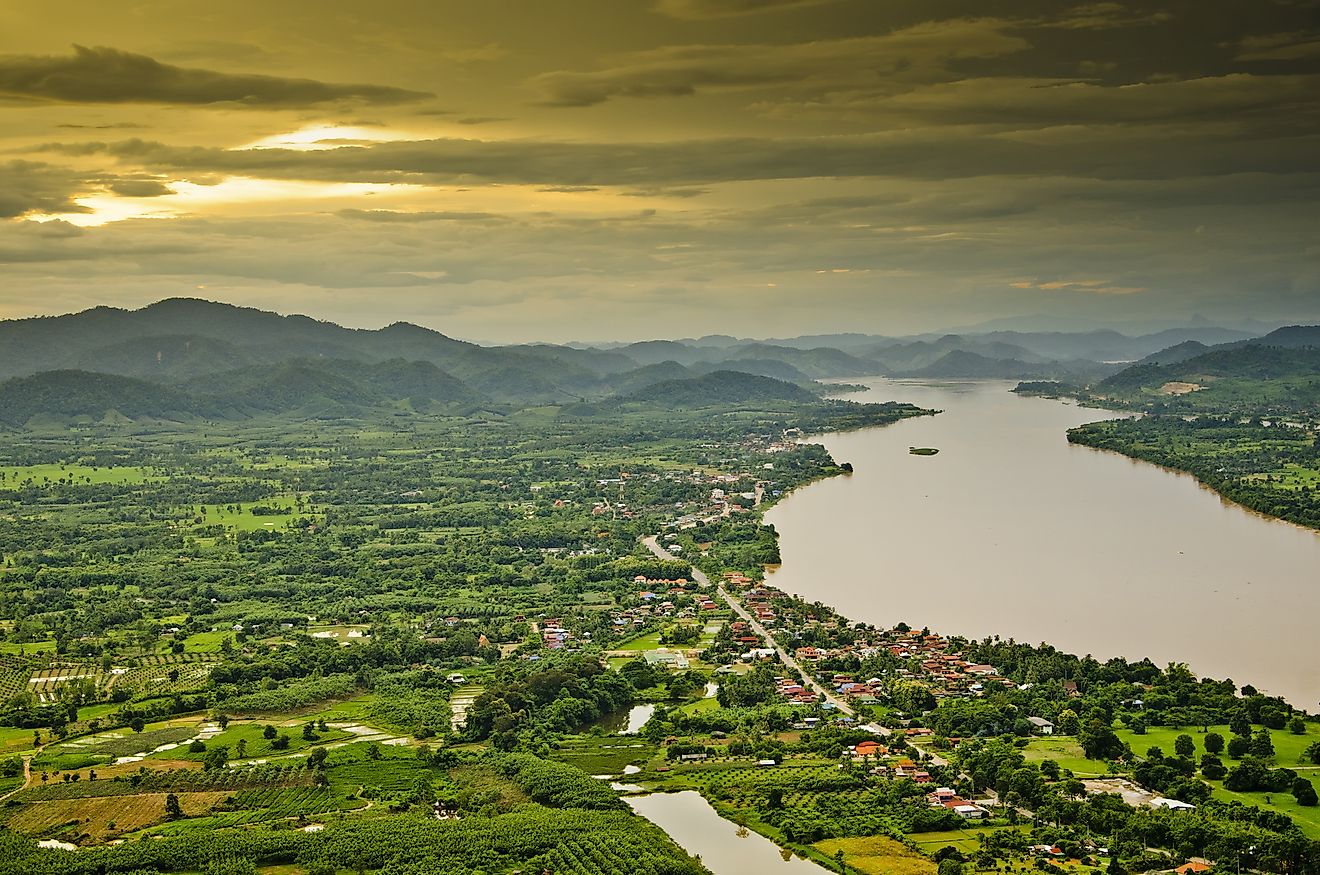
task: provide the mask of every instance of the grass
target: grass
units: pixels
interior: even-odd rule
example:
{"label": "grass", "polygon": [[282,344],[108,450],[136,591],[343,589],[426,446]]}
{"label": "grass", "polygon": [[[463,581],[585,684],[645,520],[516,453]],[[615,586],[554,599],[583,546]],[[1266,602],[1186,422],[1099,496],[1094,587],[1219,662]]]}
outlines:
{"label": "grass", "polygon": [[[166,792],[48,801],[29,804],[7,819],[7,827],[21,833],[34,836],[57,836],[65,840],[102,841],[120,834],[137,830],[165,820]],[[185,792],[177,794],[183,813],[188,816],[196,816],[210,811],[214,805],[230,795],[229,791]]]}
{"label": "grass", "polygon": [[[1115,731],[1119,738],[1131,745],[1134,752],[1142,756],[1150,746],[1160,746],[1167,755],[1173,755],[1173,748],[1176,737],[1182,734],[1190,735],[1196,746],[1195,756],[1198,760],[1204,752],[1202,727],[1177,728],[1161,727],[1152,727],[1142,736],[1125,729]],[[1298,764],[1302,753],[1310,744],[1320,741],[1320,727],[1308,722],[1306,735],[1296,735],[1286,730],[1272,729],[1270,733],[1276,753],[1276,763],[1281,766],[1292,767]],[[1227,726],[1212,726],[1209,730],[1217,732],[1227,741],[1233,735]],[[1258,730],[1260,726],[1253,726],[1253,731]]]}
{"label": "grass", "polygon": [[[28,750],[32,749],[33,730],[28,728],[4,727],[0,729],[0,753],[7,754],[15,752]],[[43,737],[48,733],[43,733]]]}
{"label": "grass", "polygon": [[[231,723],[224,731],[205,742],[208,751],[220,746],[228,747],[230,759],[238,759],[237,748],[239,740],[247,742],[243,759],[279,757],[329,743],[347,740],[354,737],[351,733],[328,726],[325,732],[316,731],[317,740],[308,740],[302,737],[302,721],[296,725],[290,726],[274,724],[278,734],[286,734],[289,738],[289,746],[282,750],[275,750],[263,735],[265,723]],[[167,758],[197,761],[205,760],[206,752],[190,752],[186,746],[160,754]]]}
{"label": "grass", "polygon": [[[202,517],[202,526],[223,525],[227,530],[248,532],[269,529],[279,530],[285,528],[288,522],[298,516],[294,511],[295,503],[291,498],[277,497],[255,502],[245,502],[234,505],[205,505],[206,512]],[[289,510],[290,514],[269,516],[255,516],[250,511],[253,506],[277,507]],[[237,512],[230,509],[237,506]]]}
{"label": "grass", "polygon": [[688,714],[709,711],[717,710],[721,707],[716,697],[707,697],[680,706],[678,710]]}
{"label": "grass", "polygon": [[896,840],[883,836],[860,837],[828,839],[814,843],[813,848],[830,857],[842,850],[845,864],[867,875],[934,875],[938,868],[933,861],[911,850]]}
{"label": "grass", "polygon": [[[1320,806],[1306,808],[1298,805],[1290,793],[1239,793],[1225,790],[1220,781],[1207,781],[1213,789],[1213,798],[1233,800],[1283,813],[1293,818],[1309,837],[1320,839]],[[1074,738],[1033,738],[1024,752],[1029,761],[1052,759],[1081,777],[1107,774],[1106,763],[1083,758]],[[1140,735],[1127,728],[1116,729],[1117,736],[1131,747],[1135,755],[1143,757],[1149,748],[1158,747],[1168,756],[1174,756],[1175,739],[1180,735],[1190,735],[1195,745],[1194,759],[1199,762],[1204,753],[1204,726],[1187,727],[1151,727]],[[1320,739],[1320,727],[1308,722],[1306,735],[1296,735],[1286,730],[1272,729],[1270,733],[1276,753],[1275,766],[1297,770],[1301,776],[1309,778],[1320,793],[1320,767],[1298,764],[1303,750]],[[1233,735],[1226,725],[1210,726],[1210,731],[1218,732],[1226,741]],[[1237,762],[1221,752],[1220,757],[1231,771]]]}
{"label": "grass", "polygon": [[52,638],[38,641],[21,643],[9,642],[0,642],[0,654],[17,655],[24,654],[28,655],[38,653],[54,652],[56,645],[56,641]]}
{"label": "grass", "polygon": [[[176,744],[192,737],[197,731],[195,725],[154,729],[136,733],[129,729],[114,730],[123,737],[105,739],[93,744],[82,745],[74,744],[64,744],[45,750],[36,762],[43,763],[54,758],[85,755],[100,757],[116,757],[143,754],[165,744]],[[171,758],[177,758],[178,749],[170,749]]]}
{"label": "grass", "polygon": [[105,484],[136,484],[146,482],[150,477],[147,469],[139,467],[96,468],[79,465],[44,464],[31,466],[11,467],[0,467],[0,489],[17,489],[29,480],[35,485],[40,486],[72,478],[74,485]]}
{"label": "grass", "polygon": [[233,633],[229,631],[208,631],[192,634],[183,639],[185,653],[217,653],[221,651],[221,643],[224,639],[233,637]]}
{"label": "grass", "polygon": [[653,632],[622,641],[610,649],[619,650],[632,650],[636,651],[657,650],[664,646],[660,642],[660,631]]}
{"label": "grass", "polygon": [[656,747],[637,738],[579,736],[565,740],[559,749],[552,754],[552,758],[574,766],[589,774],[621,774],[625,765],[633,764],[642,765],[654,757],[657,751]]}
{"label": "grass", "polygon": [[1106,763],[1088,759],[1075,739],[1066,737],[1057,738],[1033,738],[1023,752],[1027,762],[1039,762],[1049,759],[1056,761],[1062,768],[1071,769],[1078,777],[1102,776],[1107,774]]}
{"label": "grass", "polygon": [[1017,827],[1005,826],[991,826],[970,830],[963,829],[948,831],[916,833],[909,836],[925,853],[932,853],[946,846],[952,846],[965,853],[972,853],[980,847],[977,834],[982,834],[1004,829],[1017,829]]}

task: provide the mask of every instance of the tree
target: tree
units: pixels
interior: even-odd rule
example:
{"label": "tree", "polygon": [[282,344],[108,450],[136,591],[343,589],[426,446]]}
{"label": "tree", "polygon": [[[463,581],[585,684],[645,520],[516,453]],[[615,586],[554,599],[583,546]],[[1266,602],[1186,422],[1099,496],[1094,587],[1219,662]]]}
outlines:
{"label": "tree", "polygon": [[1203,740],[1204,747],[1207,753],[1218,755],[1224,751],[1224,738],[1219,732],[1208,732]]}
{"label": "tree", "polygon": [[264,725],[262,732],[263,738],[269,741],[275,738],[277,734],[277,729],[272,725]]}
{"label": "tree", "polygon": [[1076,736],[1080,727],[1080,721],[1076,712],[1070,709],[1065,709],[1058,715],[1056,727],[1058,734],[1070,736]]}
{"label": "tree", "polygon": [[1275,750],[1272,741],[1270,730],[1262,725],[1251,738],[1250,747],[1250,752],[1255,756],[1265,759],[1272,759],[1275,754]]}
{"label": "tree", "polygon": [[290,737],[286,734],[281,733],[270,740],[270,745],[273,750],[284,750],[288,748],[290,744]]}
{"label": "tree", "polygon": [[244,738],[239,738],[236,744],[236,756],[242,758],[246,756],[247,750],[247,740]]}
{"label": "tree", "polygon": [[938,875],[963,875],[963,864],[958,860],[951,857],[947,857],[938,863]]}
{"label": "tree", "polygon": [[165,803],[165,812],[168,819],[177,819],[184,816],[178,797],[175,793],[169,793],[166,798]]}
{"label": "tree", "polygon": [[1219,757],[1208,753],[1201,758],[1201,770],[1204,777],[1210,780],[1222,780],[1228,771]]}
{"label": "tree", "polygon": [[1174,748],[1175,754],[1180,757],[1185,757],[1189,758],[1195,755],[1195,744],[1191,736],[1187,734],[1181,734],[1175,738]]}
{"label": "tree", "polygon": [[1320,740],[1308,746],[1303,752],[1302,756],[1303,760],[1320,766]]}
{"label": "tree", "polygon": [[130,722],[129,726],[134,733],[141,733],[145,728],[145,721],[140,717],[134,717]]}
{"label": "tree", "polygon": [[309,754],[307,759],[308,765],[315,769],[319,769],[323,767],[328,756],[328,752],[326,748],[318,746],[314,748]]}
{"label": "tree", "polygon": [[1249,753],[1251,748],[1251,739],[1240,735],[1235,735],[1228,740],[1227,751],[1228,756],[1234,759],[1240,759]]}
{"label": "tree", "polygon": [[1108,760],[1122,756],[1127,750],[1109,725],[1099,718],[1091,718],[1081,728],[1078,740],[1086,756],[1091,759]]}
{"label": "tree", "polygon": [[1320,799],[1318,799],[1317,792],[1311,781],[1303,777],[1297,777],[1294,782],[1291,791],[1298,804],[1302,806],[1316,806]]}
{"label": "tree", "polygon": [[229,715],[222,713],[217,716],[217,722],[222,731],[226,729],[230,721]]}
{"label": "tree", "polygon": [[216,746],[207,751],[203,761],[204,770],[211,771],[222,769],[227,765],[229,750],[227,746]]}
{"label": "tree", "polygon": [[1288,721],[1287,728],[1292,734],[1299,735],[1305,735],[1307,731],[1305,719],[1299,715],[1295,715]]}

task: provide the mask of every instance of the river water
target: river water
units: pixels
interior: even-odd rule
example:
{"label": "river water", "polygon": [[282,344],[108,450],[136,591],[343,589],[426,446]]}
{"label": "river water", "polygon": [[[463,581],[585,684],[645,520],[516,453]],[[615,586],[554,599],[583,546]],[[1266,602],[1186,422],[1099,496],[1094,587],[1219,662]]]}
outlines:
{"label": "river water", "polygon": [[715,875],[745,875],[749,873],[783,872],[787,875],[819,875],[824,869],[808,860],[792,855],[758,833],[744,830],[740,836],[736,824],[722,818],[698,792],[689,790],[676,793],[654,793],[645,795],[625,797],[624,801],[636,812],[659,826],[681,847],[690,854],[701,858],[702,863]]}
{"label": "river water", "polygon": [[[858,401],[906,401],[945,412],[887,426],[819,437],[838,462],[852,462],[856,473],[811,484],[774,506],[765,517],[779,530],[783,564],[768,580],[787,591],[832,605],[851,619],[889,626],[901,621],[943,633],[1049,643],[1071,653],[1186,662],[1196,674],[1248,683],[1315,712],[1320,688],[1320,534],[1268,519],[1225,501],[1190,477],[1118,455],[1067,444],[1067,428],[1121,414],[1010,394],[1012,384],[998,381],[935,383],[874,379],[866,393],[847,396]],[[911,455],[909,446],[939,448],[935,456]]]}

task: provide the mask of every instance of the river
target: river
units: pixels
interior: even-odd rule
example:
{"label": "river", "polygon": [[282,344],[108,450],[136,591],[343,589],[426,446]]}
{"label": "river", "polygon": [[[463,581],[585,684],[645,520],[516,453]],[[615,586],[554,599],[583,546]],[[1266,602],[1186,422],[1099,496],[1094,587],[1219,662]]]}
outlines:
{"label": "river", "polygon": [[702,863],[715,875],[743,875],[750,872],[784,872],[789,874],[816,875],[826,870],[809,860],[792,855],[758,833],[739,829],[735,824],[720,817],[713,807],[696,791],[689,790],[675,793],[658,793],[625,797],[624,801],[636,812],[659,826],[681,847],[691,855],[700,856]]}
{"label": "river", "polygon": [[[785,499],[765,515],[779,532],[783,564],[768,581],[789,592],[832,605],[853,619],[889,626],[901,621],[947,634],[1046,642],[1074,653],[1188,663],[1196,674],[1248,683],[1314,712],[1320,696],[1320,535],[1234,506],[1186,475],[1114,454],[1068,444],[1065,433],[1072,426],[1121,415],[1048,399],[1018,397],[1001,381],[937,383],[872,379],[867,392],[847,397],[861,401],[901,400],[946,412],[882,427],[816,437],[841,462],[852,462],[856,473],[811,484]],[[909,455],[909,446],[939,448],[935,456]]]}

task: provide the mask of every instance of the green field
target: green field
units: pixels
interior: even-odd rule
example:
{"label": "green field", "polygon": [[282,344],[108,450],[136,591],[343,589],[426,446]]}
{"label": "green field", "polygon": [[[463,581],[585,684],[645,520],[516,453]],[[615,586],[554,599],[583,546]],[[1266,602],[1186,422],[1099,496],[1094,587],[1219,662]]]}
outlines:
{"label": "green field", "polygon": [[1103,775],[1107,773],[1106,763],[1088,759],[1075,739],[1066,737],[1056,738],[1032,738],[1023,752],[1028,762],[1038,762],[1048,759],[1055,760],[1063,768],[1071,769],[1078,777],[1085,777]]}
{"label": "green field", "polygon": [[[231,759],[238,759],[237,747],[240,740],[246,741],[246,750],[242,758],[249,759],[279,757],[308,750],[313,747],[352,739],[354,734],[328,726],[324,732],[318,730],[314,732],[315,740],[305,739],[302,735],[302,725],[307,721],[301,720],[289,725],[274,723],[277,733],[289,736],[289,746],[282,750],[275,749],[263,734],[265,723],[231,723],[223,732],[204,742],[208,750],[221,746],[227,747]],[[161,758],[198,761],[205,760],[206,752],[190,752],[186,746],[155,755]]]}
{"label": "green field", "polygon": [[[230,530],[244,532],[251,532],[265,529],[276,530],[287,528],[288,523],[296,517],[294,512],[295,504],[291,497],[284,496],[255,502],[242,502],[231,505],[206,505],[201,524],[206,526],[221,525]],[[257,516],[251,513],[251,509],[258,506],[281,508],[291,512],[287,514]]]}
{"label": "green field", "polygon": [[39,486],[62,482],[71,482],[76,485],[119,484],[136,484],[146,482],[153,477],[147,468],[130,466],[122,467],[92,467],[80,465],[44,464],[18,467],[0,467],[0,490],[15,489],[27,484]]}
{"label": "green field", "polygon": [[640,651],[660,649],[665,646],[660,643],[660,631],[653,632],[627,639],[616,644],[610,649],[619,650],[633,650]]}
{"label": "green field", "polygon": [[[1308,835],[1320,839],[1320,806],[1303,807],[1288,793],[1239,793],[1225,790],[1220,781],[1206,781],[1213,789],[1213,797],[1271,809],[1287,814],[1299,823]],[[1024,752],[1029,762],[1052,759],[1082,778],[1107,774],[1107,765],[1100,761],[1086,759],[1073,738],[1032,738]],[[1307,723],[1307,735],[1295,735],[1285,730],[1272,729],[1270,733],[1276,751],[1275,766],[1296,770],[1300,776],[1310,779],[1320,793],[1320,767],[1299,764],[1302,751],[1311,744],[1320,741],[1320,729],[1313,723]],[[1171,728],[1167,727],[1151,727],[1140,735],[1127,728],[1116,729],[1117,736],[1130,746],[1135,754],[1143,757],[1149,748],[1158,747],[1168,756],[1173,756],[1175,739],[1182,734],[1189,734],[1197,748],[1193,758],[1199,761],[1204,752],[1204,727]],[[1232,734],[1226,725],[1208,727],[1228,740]],[[1236,762],[1222,753],[1221,758],[1230,771]]]}

